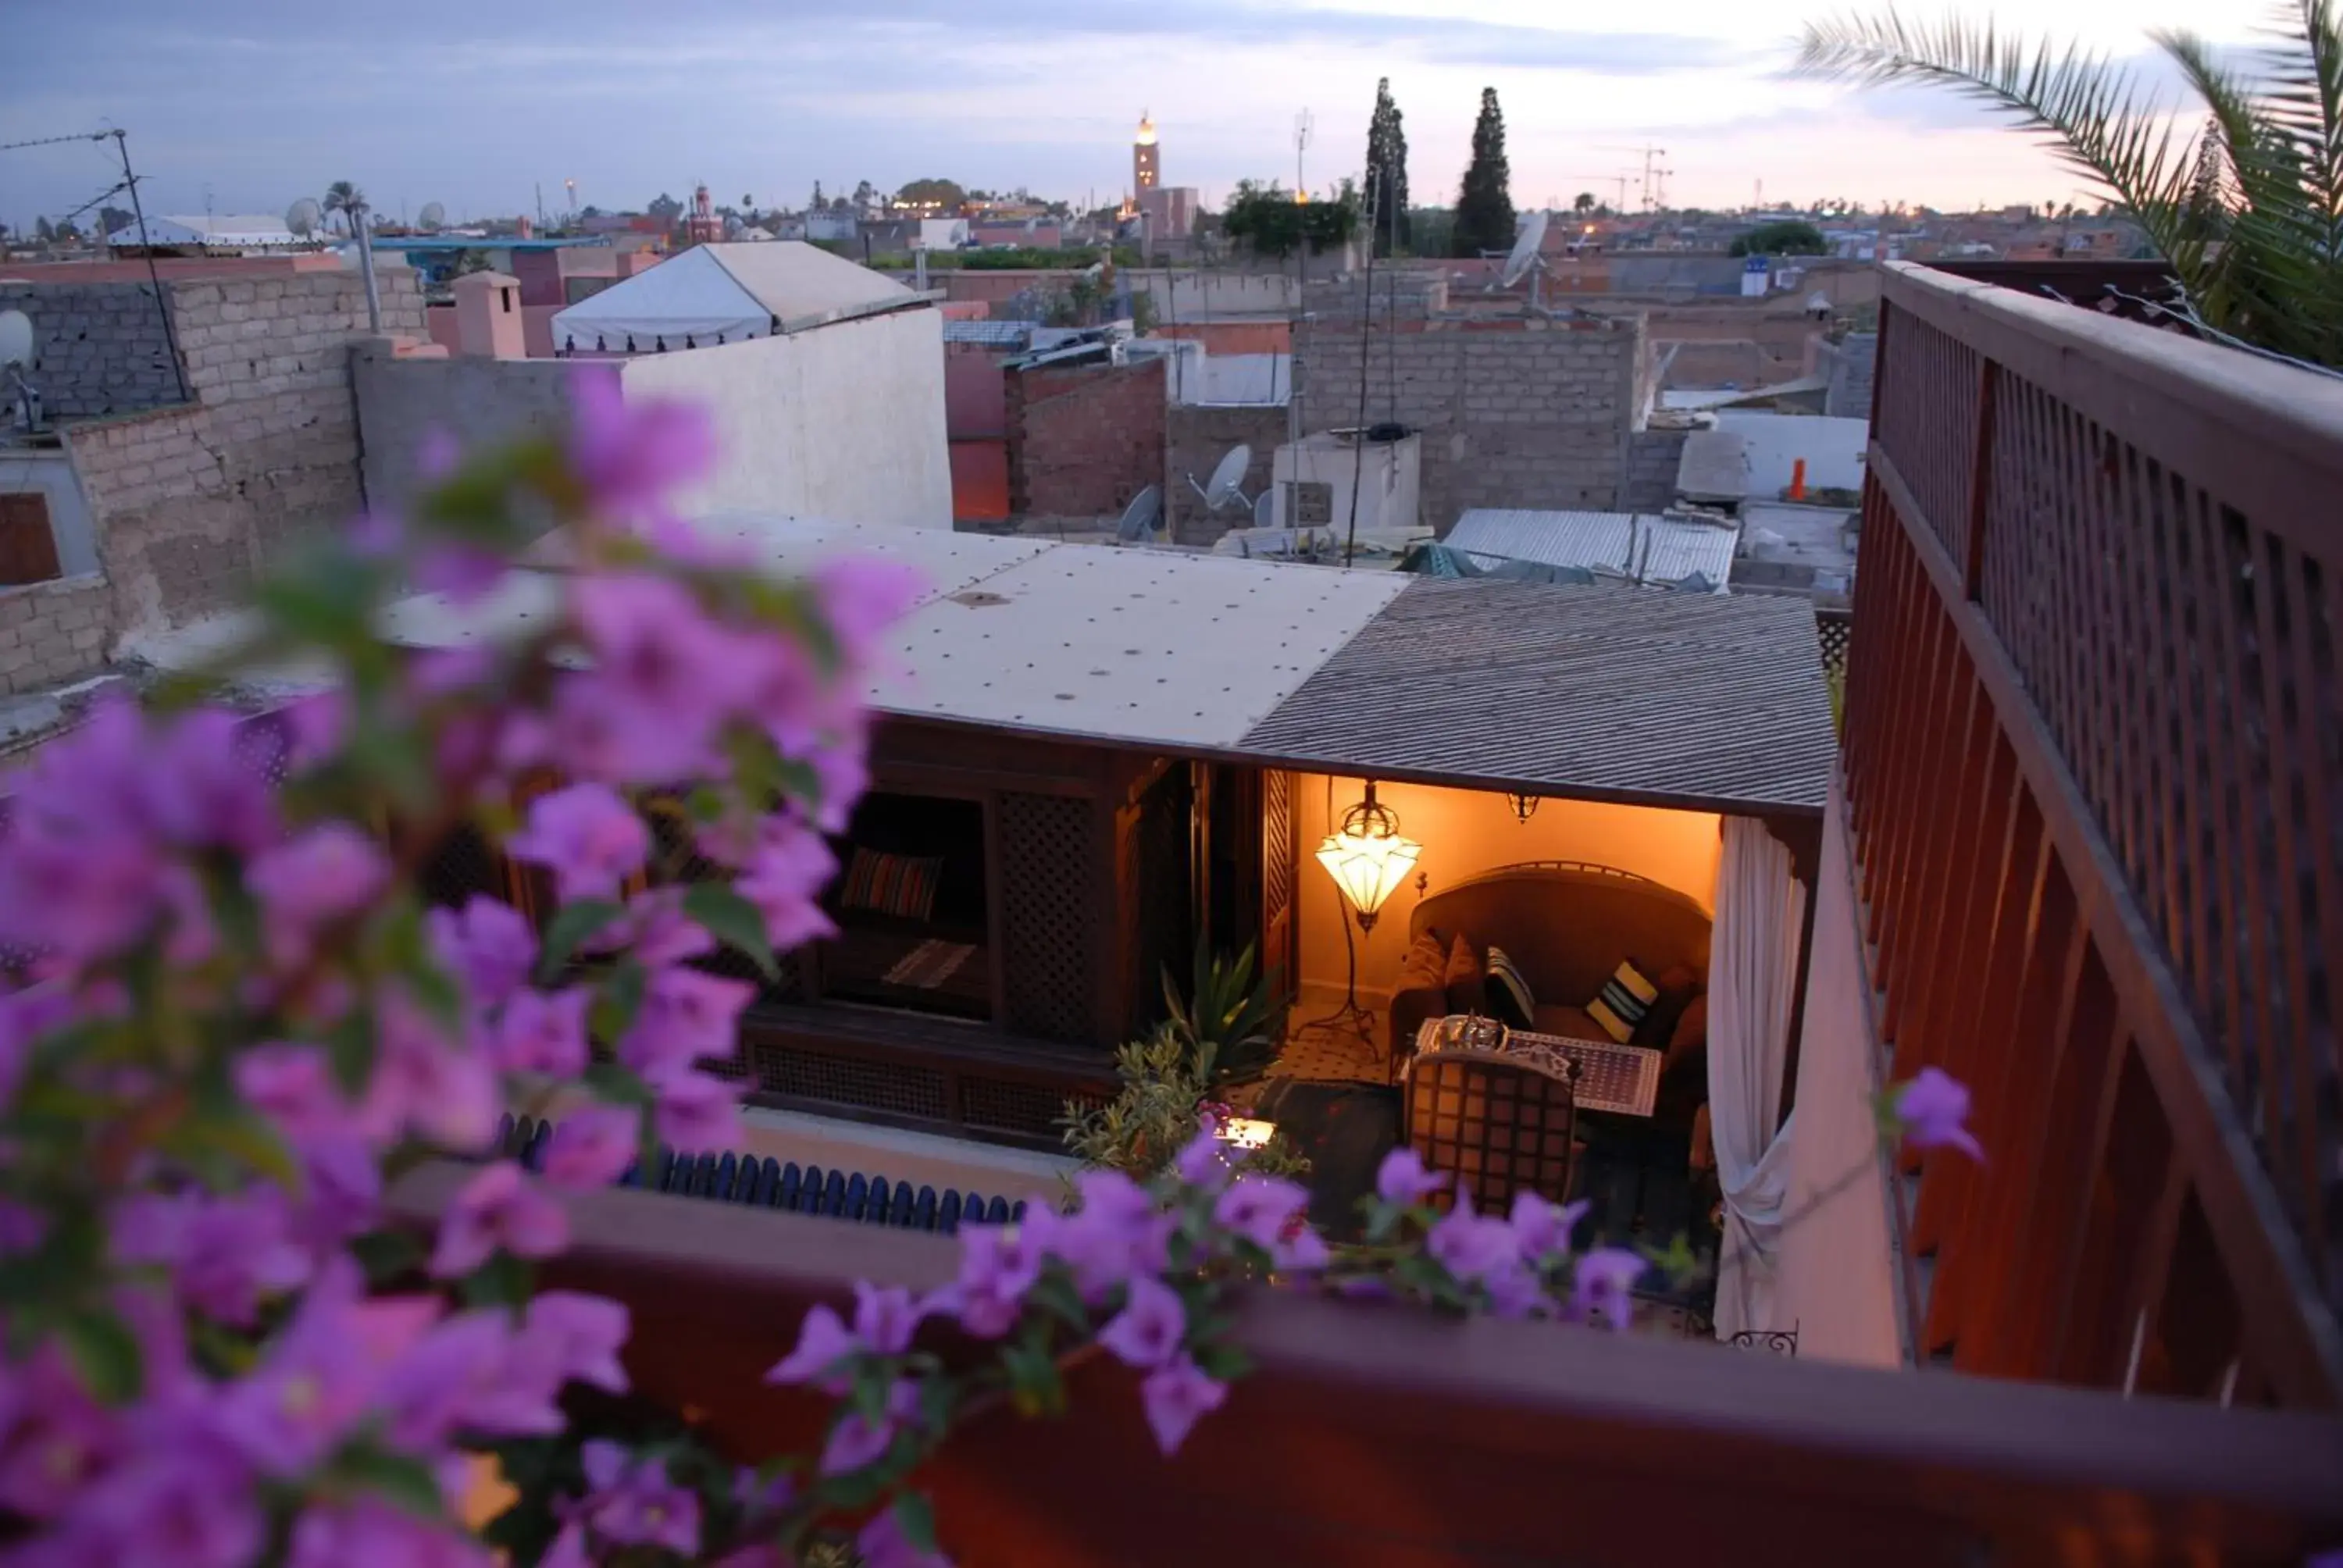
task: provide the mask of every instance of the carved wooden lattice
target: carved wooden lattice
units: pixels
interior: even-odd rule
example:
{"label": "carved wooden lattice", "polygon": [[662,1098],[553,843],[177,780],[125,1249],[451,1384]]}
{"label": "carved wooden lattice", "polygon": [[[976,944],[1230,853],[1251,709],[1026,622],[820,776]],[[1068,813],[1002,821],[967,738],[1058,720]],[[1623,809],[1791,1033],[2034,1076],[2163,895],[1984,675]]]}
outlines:
{"label": "carved wooden lattice", "polygon": [[1081,799],[1012,792],[1000,796],[1001,876],[1007,1023],[1016,1032],[1046,1039],[1088,1042],[1094,1032],[1093,1000],[1101,937],[1088,898],[1096,882],[1090,804]]}
{"label": "carved wooden lattice", "polygon": [[749,1048],[759,1090],[765,1093],[941,1122],[950,1121],[949,1085],[941,1071],[900,1062],[855,1060],[759,1041]]}
{"label": "carved wooden lattice", "polygon": [[[1019,1081],[968,1075],[960,1081],[961,1121],[969,1129],[1047,1140],[1056,1137],[1068,1096],[1050,1087]],[[1071,1097],[1087,1109],[1099,1103],[1096,1096],[1078,1095]]]}
{"label": "carved wooden lattice", "polygon": [[1262,900],[1261,970],[1264,975],[1275,973],[1291,980],[1293,932],[1293,882],[1296,855],[1292,773],[1267,769],[1262,774],[1262,848],[1261,881]]}

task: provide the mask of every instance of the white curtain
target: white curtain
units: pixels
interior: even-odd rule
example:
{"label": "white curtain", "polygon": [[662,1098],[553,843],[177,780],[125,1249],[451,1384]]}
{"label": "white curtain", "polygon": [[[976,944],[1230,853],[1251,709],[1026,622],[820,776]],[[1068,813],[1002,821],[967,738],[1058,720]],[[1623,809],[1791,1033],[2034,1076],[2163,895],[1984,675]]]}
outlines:
{"label": "white curtain", "polygon": [[1792,1125],[1785,1123],[1776,1133],[1806,891],[1794,878],[1791,852],[1756,819],[1726,817],[1717,882],[1709,979],[1708,1086],[1711,1129],[1725,1211],[1715,1317],[1719,1337],[1743,1330],[1786,1327],[1769,1321],[1776,1248],[1789,1184]]}

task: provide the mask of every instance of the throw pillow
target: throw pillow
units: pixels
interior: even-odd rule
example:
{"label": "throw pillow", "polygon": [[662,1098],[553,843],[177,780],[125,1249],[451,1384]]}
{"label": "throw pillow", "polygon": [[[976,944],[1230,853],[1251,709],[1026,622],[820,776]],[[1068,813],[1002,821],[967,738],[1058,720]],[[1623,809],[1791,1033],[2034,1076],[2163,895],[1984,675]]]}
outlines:
{"label": "throw pillow", "polygon": [[854,850],[840,900],[841,906],[920,920],[930,919],[943,865],[942,859],[895,854],[858,848]]}
{"label": "throw pillow", "polygon": [[1693,999],[1678,1020],[1668,1041],[1668,1054],[1672,1057],[1706,1043],[1708,997],[1704,993]]}
{"label": "throw pillow", "polygon": [[1657,987],[1635,967],[1632,960],[1623,960],[1596,998],[1585,1005],[1588,1015],[1617,1043],[1627,1044],[1658,994]]}
{"label": "throw pillow", "polygon": [[1700,990],[1700,978],[1693,969],[1679,963],[1659,975],[1655,982],[1659,994],[1634,1032],[1632,1043],[1659,1049],[1665,1048],[1681,1016]]}
{"label": "throw pillow", "polygon": [[1535,1006],[1534,994],[1516,966],[1502,949],[1493,946],[1487,950],[1484,994],[1487,1013],[1513,1028],[1527,1030],[1534,1028]]}
{"label": "throw pillow", "polygon": [[1453,940],[1445,970],[1444,981],[1449,1012],[1455,1014],[1478,1013],[1485,1007],[1483,970],[1479,954],[1466,937],[1460,932]]}
{"label": "throw pillow", "polygon": [[1446,944],[1438,932],[1428,930],[1415,938],[1403,959],[1398,987],[1401,991],[1442,989],[1445,984]]}

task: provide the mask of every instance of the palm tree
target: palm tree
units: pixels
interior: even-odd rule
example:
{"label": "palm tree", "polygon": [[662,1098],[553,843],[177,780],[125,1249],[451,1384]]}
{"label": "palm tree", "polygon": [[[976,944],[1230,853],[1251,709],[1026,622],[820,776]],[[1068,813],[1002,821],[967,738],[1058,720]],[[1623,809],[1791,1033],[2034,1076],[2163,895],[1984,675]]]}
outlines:
{"label": "palm tree", "polygon": [[1596,197],[1590,192],[1581,192],[1574,198],[1574,211],[1582,215],[1592,212],[1597,205]]}
{"label": "palm tree", "polygon": [[1895,12],[1808,25],[1801,45],[1799,74],[1871,85],[1916,81],[1950,86],[2010,113],[2100,186],[2172,266],[2199,326],[2247,345],[2325,366],[2343,367],[2343,34],[2337,0],[2288,0],[2257,73],[2231,67],[2200,35],[2179,30],[2149,34],[2203,103],[2203,130],[2188,136],[2166,117],[2169,110],[2129,71],[2073,45],[2027,44],[1986,24],[1911,24]]}
{"label": "palm tree", "polygon": [[370,332],[378,334],[381,330],[379,299],[371,254],[371,237],[365,221],[368,207],[364,193],[352,182],[344,180],[330,184],[320,205],[327,213],[342,212],[357,247],[365,297],[367,308]]}

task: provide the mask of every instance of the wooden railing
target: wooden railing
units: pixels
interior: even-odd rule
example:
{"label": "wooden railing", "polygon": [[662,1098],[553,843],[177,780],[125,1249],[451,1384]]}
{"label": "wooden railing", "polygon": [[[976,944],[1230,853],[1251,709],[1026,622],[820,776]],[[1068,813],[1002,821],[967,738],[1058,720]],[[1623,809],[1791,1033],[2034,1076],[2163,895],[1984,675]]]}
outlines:
{"label": "wooden railing", "polygon": [[[1153,1451],[1131,1375],[1104,1358],[1071,1371],[1071,1415],[1053,1422],[986,1416],[918,1473],[935,1498],[943,1544],[960,1568],[1435,1568],[1443,1564],[1653,1567],[1845,1563],[2298,1563],[2343,1538],[2343,1422],[2297,1412],[2247,1411],[1932,1373],[1855,1370],[1755,1352],[1537,1323],[1447,1321],[1416,1309],[1260,1292],[1239,1303],[1237,1336],[1258,1366],[1170,1462]],[[857,1277],[928,1288],[950,1277],[954,1247],[940,1237],[615,1190],[571,1200],[573,1251],[552,1269],[557,1282],[624,1299],[634,1322],[627,1362],[638,1392],[686,1415],[738,1460],[819,1450],[822,1407],[760,1378],[790,1346],[807,1305],[844,1300]],[[443,1165],[410,1176],[393,1201],[419,1223],[432,1222],[465,1173]]]}
{"label": "wooden railing", "polygon": [[2245,1401],[2332,1405],[2343,1392],[2343,1107],[2337,1040],[2343,948],[2343,383],[2045,300],[1902,265],[1888,268],[1845,727],[1845,787],[1881,1036],[1897,1078],[1934,1063],[1972,1083],[1988,1165],[1930,1156],[1906,1191],[1918,1344],[1966,1369]]}

